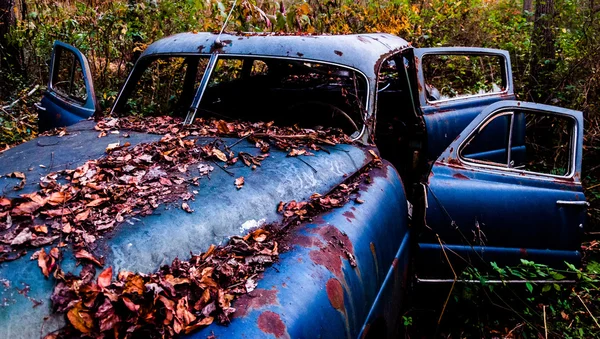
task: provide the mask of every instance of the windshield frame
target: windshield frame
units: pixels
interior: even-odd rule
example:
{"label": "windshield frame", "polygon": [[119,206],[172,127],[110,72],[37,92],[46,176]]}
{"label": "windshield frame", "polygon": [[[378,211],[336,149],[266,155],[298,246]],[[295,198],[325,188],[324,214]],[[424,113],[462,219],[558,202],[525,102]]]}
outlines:
{"label": "windshield frame", "polygon": [[212,76],[219,57],[227,58],[250,59],[263,59],[286,60],[297,62],[315,63],[343,68],[362,76],[365,86],[365,94],[363,110],[361,114],[362,119],[359,134],[354,137],[350,136],[353,141],[361,139],[367,130],[369,111],[371,110],[372,94],[372,85],[368,76],[362,71],[352,66],[315,59],[300,58],[294,57],[283,57],[267,55],[251,54],[225,54],[213,53],[209,54],[201,53],[156,53],[151,55],[143,56],[136,61],[132,70],[129,74],[110,110],[109,114],[111,115],[122,110],[133,90],[138,83],[133,80],[138,78],[146,69],[146,65],[148,61],[164,58],[173,57],[186,57],[190,56],[207,57],[209,60],[193,100],[192,104],[189,108],[184,124],[189,124],[194,121],[196,112],[200,105],[203,95]]}

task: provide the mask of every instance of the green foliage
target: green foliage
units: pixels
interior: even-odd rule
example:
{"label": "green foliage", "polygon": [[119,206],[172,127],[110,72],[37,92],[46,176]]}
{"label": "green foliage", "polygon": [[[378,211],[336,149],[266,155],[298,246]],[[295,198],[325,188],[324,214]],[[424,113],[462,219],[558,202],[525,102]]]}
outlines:
{"label": "green foliage", "polygon": [[[509,267],[502,267],[490,262],[491,270],[484,272],[472,267],[465,269],[458,279],[464,281],[478,281],[469,283],[458,283],[453,291],[453,296],[444,316],[445,320],[438,329],[440,333],[457,335],[469,333],[473,335],[483,336],[494,335],[501,337],[538,337],[548,330],[549,337],[575,338],[580,337],[598,337],[600,331],[592,317],[598,314],[598,280],[597,273],[600,269],[598,262],[590,262],[585,272],[566,262],[564,270],[559,270],[527,260],[522,260],[520,265]],[[559,283],[566,280],[579,280],[578,285]],[[557,281],[555,283],[540,284],[535,281]],[[547,320],[544,326],[544,311]],[[591,313],[587,311],[586,306],[590,309]]]}

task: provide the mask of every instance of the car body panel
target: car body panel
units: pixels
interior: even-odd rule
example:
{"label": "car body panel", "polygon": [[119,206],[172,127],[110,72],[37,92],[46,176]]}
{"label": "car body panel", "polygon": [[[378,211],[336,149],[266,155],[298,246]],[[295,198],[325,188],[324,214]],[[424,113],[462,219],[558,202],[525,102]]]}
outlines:
{"label": "car body panel", "polygon": [[[360,197],[365,203],[350,202],[344,206],[324,214],[293,231],[289,243],[291,250],[281,254],[279,262],[269,269],[259,281],[257,289],[235,301],[234,306],[237,310],[229,326],[210,326],[188,337],[203,338],[213,333],[218,338],[241,337],[290,338],[308,338],[323,337],[356,338],[375,316],[379,316],[383,307],[378,307],[370,316],[371,304],[377,306],[386,301],[402,301],[399,295],[405,289],[407,260],[401,262],[396,258],[409,258],[407,208],[403,185],[395,169],[388,162],[383,168],[372,170],[372,183],[361,185]],[[352,267],[347,255],[343,252],[340,242],[344,244],[344,248],[356,258],[357,267]],[[398,325],[390,317],[391,327]],[[386,214],[381,212],[385,205]]]}
{"label": "car body panel", "polygon": [[[585,217],[586,202],[580,180],[583,136],[583,117],[581,112],[545,105],[513,101],[503,101],[486,108],[447,149],[434,164],[427,182],[427,223],[446,245],[455,247],[459,252],[464,253],[464,247],[478,246],[472,256],[481,261],[476,252],[481,251],[486,259],[517,263],[520,258],[535,258],[539,263],[561,264],[561,260],[576,263],[580,260],[579,252]],[[458,155],[460,145],[470,136],[470,132],[477,128],[495,113],[509,110],[519,110],[560,115],[572,118],[576,121],[573,170],[570,176],[561,177],[517,170],[488,167],[466,164]],[[418,241],[425,258],[440,257],[441,248],[435,239],[423,238]],[[486,236],[478,236],[479,232]]]}
{"label": "car body panel", "polygon": [[[97,105],[91,72],[87,59],[79,50],[68,44],[59,41],[55,41],[53,49],[50,70],[50,75],[47,89],[43,95],[40,107],[38,107],[39,117],[39,125],[41,132],[56,127],[68,126],[90,117],[97,111]],[[53,88],[52,83],[56,78],[58,65],[59,53],[72,53],[81,65],[86,92],[86,100],[82,103],[77,102],[66,97],[56,92]]]}

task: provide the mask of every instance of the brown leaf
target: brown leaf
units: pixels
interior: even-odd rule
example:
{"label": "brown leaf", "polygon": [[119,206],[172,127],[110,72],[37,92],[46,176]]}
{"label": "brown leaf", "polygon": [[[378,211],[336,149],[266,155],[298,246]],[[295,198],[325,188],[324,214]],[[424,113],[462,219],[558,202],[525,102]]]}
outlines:
{"label": "brown leaf", "polygon": [[44,249],[43,248],[39,251],[35,253],[38,253],[38,265],[42,271],[43,275],[47,278],[48,278],[52,268],[54,259],[46,253]]}
{"label": "brown leaf", "polygon": [[257,229],[256,231],[252,232],[252,236],[255,241],[258,242],[263,242],[267,237],[269,233],[263,229]]}
{"label": "brown leaf", "polygon": [[47,226],[45,225],[37,225],[33,227],[35,232],[47,234],[48,232]]}
{"label": "brown leaf", "polygon": [[189,311],[188,300],[187,296],[180,299],[179,300],[177,304],[176,315],[179,320],[182,321],[183,325],[186,326],[196,320],[196,317]]}
{"label": "brown leaf", "polygon": [[99,198],[92,201],[87,204],[86,203],[86,207],[95,207],[100,205],[109,200],[108,198]]}
{"label": "brown leaf", "polygon": [[56,206],[63,204],[71,198],[70,194],[67,192],[54,192],[46,199],[47,203],[51,205]]}
{"label": "brown leaf", "polygon": [[126,281],[124,293],[129,293],[131,294],[136,293],[140,295],[144,293],[145,284],[142,277],[138,275],[132,275],[128,277]]}
{"label": "brown leaf", "polygon": [[32,236],[33,236],[29,228],[24,228],[11,242],[11,246],[20,245],[21,245],[32,240]]}
{"label": "brown leaf", "polygon": [[73,326],[76,329],[80,332],[85,334],[90,333],[93,328],[93,323],[94,325],[93,319],[89,312],[83,309],[83,305],[82,302],[77,302],[75,306],[68,311],[67,316],[68,320]]}
{"label": "brown leaf", "polygon": [[224,162],[227,162],[227,158],[225,154],[223,152],[216,148],[213,148],[212,151],[212,155],[216,157],[219,161],[220,160]]}
{"label": "brown leaf", "polygon": [[62,227],[62,232],[66,234],[67,234],[71,233],[73,229],[72,228],[70,224],[70,223],[66,222],[68,223],[64,223],[64,225]]}
{"label": "brown leaf", "polygon": [[85,250],[81,249],[74,254],[77,259],[83,259],[88,260],[94,263],[100,267],[102,267],[104,263],[104,258],[98,259],[91,254]]}
{"label": "brown leaf", "polygon": [[159,182],[163,185],[168,186],[172,186],[173,184],[169,178],[164,177],[160,177],[159,180]]}
{"label": "brown leaf", "polygon": [[7,177],[21,179],[21,180],[18,185],[17,185],[12,188],[15,190],[22,190],[26,183],[26,175],[22,172],[13,172],[9,174],[8,173]]}
{"label": "brown leaf", "polygon": [[86,209],[86,210],[80,213],[79,213],[75,216],[75,220],[79,221],[83,221],[88,219],[89,216],[91,211],[90,209]]}
{"label": "brown leaf", "polygon": [[235,178],[235,183],[234,183],[236,187],[238,190],[242,188],[245,182],[244,179],[243,175],[242,177],[240,177],[236,179]]}
{"label": "brown leaf", "polygon": [[38,210],[41,206],[40,204],[34,201],[28,201],[30,202],[25,202],[18,205],[12,209],[11,214],[15,216],[27,216],[31,215]]}
{"label": "brown leaf", "polygon": [[109,266],[109,267],[100,273],[97,280],[97,283],[100,287],[105,288],[109,286],[111,284],[113,272],[112,267],[113,266]]}
{"label": "brown leaf", "polygon": [[7,198],[3,197],[1,198],[0,199],[0,207],[10,207],[11,205],[11,200]]}
{"label": "brown leaf", "polygon": [[126,297],[122,297],[121,299],[126,307],[131,311],[133,312],[137,312],[140,308],[140,305],[135,304],[132,300]]}

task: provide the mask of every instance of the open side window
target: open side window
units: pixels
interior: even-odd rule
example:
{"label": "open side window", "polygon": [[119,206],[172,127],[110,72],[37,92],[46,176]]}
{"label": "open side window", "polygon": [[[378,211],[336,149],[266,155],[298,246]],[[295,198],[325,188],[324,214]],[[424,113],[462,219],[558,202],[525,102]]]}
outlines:
{"label": "open side window", "polygon": [[56,40],[53,49],[49,74],[50,74],[47,91],[43,95],[42,102],[38,106],[40,131],[56,127],[68,126],[93,115],[97,111],[97,106],[91,74],[87,59],[80,51],[72,46]]}
{"label": "open side window", "polygon": [[576,263],[581,259],[579,252],[587,205],[580,180],[583,137],[583,117],[581,112],[539,104],[503,100],[488,107],[468,125],[435,162],[428,177],[426,223],[431,231],[423,233],[419,241],[423,260],[442,255],[436,233],[452,252],[464,258],[474,258],[473,264],[494,261],[507,264],[518,263],[521,258],[563,267],[565,261]]}
{"label": "open side window", "polygon": [[[482,123],[459,148],[458,154],[463,162],[473,165],[481,165],[518,170],[526,172],[564,177],[571,175],[574,171],[575,155],[574,150],[576,131],[576,121],[572,116],[525,110],[526,111],[510,111],[500,112]],[[492,136],[501,138],[489,138]]]}
{"label": "open side window", "polygon": [[448,102],[511,94],[513,93],[512,77],[510,66],[510,58],[507,51],[479,48],[456,48],[424,48],[415,50],[415,55],[418,59],[418,79],[422,85],[421,106],[433,106]]}
{"label": "open side window", "polygon": [[[427,161],[434,161],[444,150],[482,110],[498,100],[515,100],[509,53],[503,50],[463,47],[446,47],[444,48],[419,48],[414,51],[419,93],[419,104],[427,134]],[[496,141],[500,136],[492,136]]]}

